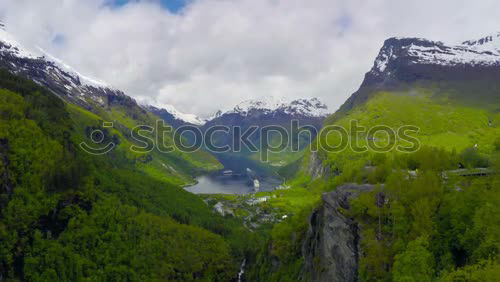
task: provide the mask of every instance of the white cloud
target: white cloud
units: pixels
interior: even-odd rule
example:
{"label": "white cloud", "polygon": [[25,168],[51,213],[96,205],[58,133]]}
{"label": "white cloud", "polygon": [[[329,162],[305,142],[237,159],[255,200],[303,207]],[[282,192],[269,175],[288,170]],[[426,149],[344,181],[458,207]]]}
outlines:
{"label": "white cloud", "polygon": [[475,1],[440,1],[420,0],[416,1],[316,0],[194,0],[181,14],[173,14],[161,8],[157,1],[139,1],[117,9],[104,5],[108,0],[30,0],[3,0],[0,4],[0,17],[6,22],[8,29],[28,44],[38,45],[85,73],[108,82],[140,100],[174,104],[180,111],[208,115],[220,108],[227,108],[245,99],[267,96],[306,97],[319,97],[334,110],[357,88],[371,65],[385,38],[392,36],[413,36],[455,42],[500,31],[500,2],[491,0]]}

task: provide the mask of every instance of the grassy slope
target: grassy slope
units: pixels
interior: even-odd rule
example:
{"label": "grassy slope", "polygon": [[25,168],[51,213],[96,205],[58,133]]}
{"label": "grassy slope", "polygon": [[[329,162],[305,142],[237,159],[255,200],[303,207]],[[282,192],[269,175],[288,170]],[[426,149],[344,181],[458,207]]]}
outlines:
{"label": "grassy slope", "polygon": [[[91,124],[98,126],[104,121],[109,122],[113,122],[114,129],[117,129],[120,140],[120,144],[119,148],[131,159],[135,162],[138,168],[155,178],[181,185],[193,182],[193,175],[203,172],[221,169],[222,167],[214,157],[208,153],[200,150],[192,153],[188,153],[177,150],[167,153],[160,152],[156,147],[149,153],[134,153],[129,148],[136,143],[129,137],[133,128],[141,125],[150,126],[155,128],[156,121],[160,119],[152,114],[144,111],[137,106],[134,101],[110,106],[110,108],[104,108],[99,105],[94,105],[92,113],[73,105],[69,105],[70,112],[75,123],[80,126],[79,131],[85,134],[85,129],[82,125]],[[164,136],[160,136],[159,143],[173,145],[172,134],[167,134]],[[156,140],[155,132],[152,134],[147,134],[152,140]]]}
{"label": "grassy slope", "polygon": [[[339,125],[349,130],[351,120],[357,120],[360,126],[370,128],[380,125],[386,125],[395,130],[404,125],[412,125],[419,128],[419,133],[412,135],[417,138],[422,146],[430,146],[443,148],[449,151],[461,151],[476,144],[479,151],[486,154],[493,152],[493,143],[500,134],[500,114],[491,112],[481,108],[466,107],[445,101],[437,101],[431,98],[429,92],[422,90],[422,95],[410,96],[399,93],[381,92],[376,95],[367,103],[356,108],[346,115],[334,122],[335,125]],[[340,153],[334,153],[322,152],[328,164],[341,168],[344,163],[366,157],[370,152],[363,154],[359,154],[348,149]],[[338,134],[330,134],[327,139],[328,144],[340,144]],[[387,139],[385,135],[379,135],[377,141],[378,145],[385,146]],[[360,135],[357,139],[358,144],[367,145],[366,135]],[[404,144],[403,140],[397,140],[395,144]],[[351,135],[351,139],[357,138]]]}

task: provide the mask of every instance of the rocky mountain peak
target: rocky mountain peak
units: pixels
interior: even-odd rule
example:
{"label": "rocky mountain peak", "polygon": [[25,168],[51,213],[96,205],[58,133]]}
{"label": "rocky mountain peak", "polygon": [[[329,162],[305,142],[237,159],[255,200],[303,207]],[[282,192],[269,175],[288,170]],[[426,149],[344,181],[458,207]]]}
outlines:
{"label": "rocky mountain peak", "polygon": [[439,65],[444,66],[458,66],[462,65],[477,66],[495,66],[500,65],[500,34],[487,36],[478,40],[470,40],[457,45],[446,44],[439,41],[435,41],[419,38],[398,38],[396,37],[387,39],[380,51],[370,72],[375,75],[380,74],[389,74],[396,67],[402,64]]}

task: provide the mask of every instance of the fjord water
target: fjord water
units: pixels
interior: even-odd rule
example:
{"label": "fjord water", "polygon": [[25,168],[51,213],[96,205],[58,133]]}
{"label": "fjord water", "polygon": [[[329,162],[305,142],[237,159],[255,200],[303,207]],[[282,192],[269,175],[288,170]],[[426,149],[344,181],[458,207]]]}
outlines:
{"label": "fjord water", "polygon": [[[218,160],[224,165],[225,169],[211,174],[199,176],[196,184],[185,188],[189,192],[197,194],[248,194],[254,192],[254,186],[253,179],[258,179],[259,183],[259,191],[271,191],[281,184],[282,180],[273,172],[266,169],[255,162],[244,157],[226,154],[217,156]],[[226,172],[231,171],[231,173]]]}
{"label": "fjord water", "polygon": [[[197,178],[197,184],[184,188],[188,191],[195,194],[248,194],[254,192],[253,181],[245,174],[225,175],[221,172],[201,176]],[[281,184],[281,180],[279,178],[270,176],[258,177],[260,184],[259,191],[271,191]]]}

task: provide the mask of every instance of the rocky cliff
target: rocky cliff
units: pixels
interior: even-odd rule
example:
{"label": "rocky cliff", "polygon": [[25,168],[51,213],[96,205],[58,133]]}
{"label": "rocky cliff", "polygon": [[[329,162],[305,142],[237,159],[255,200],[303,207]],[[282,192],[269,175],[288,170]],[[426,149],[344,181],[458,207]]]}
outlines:
{"label": "rocky cliff", "polygon": [[349,200],[357,197],[360,193],[372,191],[375,186],[367,184],[362,185],[352,184],[346,184],[338,187],[335,191],[322,194],[322,205],[311,214],[309,221],[309,229],[302,247],[302,252],[304,257],[303,280],[308,281],[357,281],[358,257],[360,252],[358,224],[351,218],[345,215],[344,210],[350,210]]}
{"label": "rocky cliff", "polygon": [[319,178],[326,177],[331,174],[331,172],[330,168],[324,165],[321,157],[319,153],[317,152],[311,152],[309,156],[308,165],[306,169],[307,173],[313,180]]}

